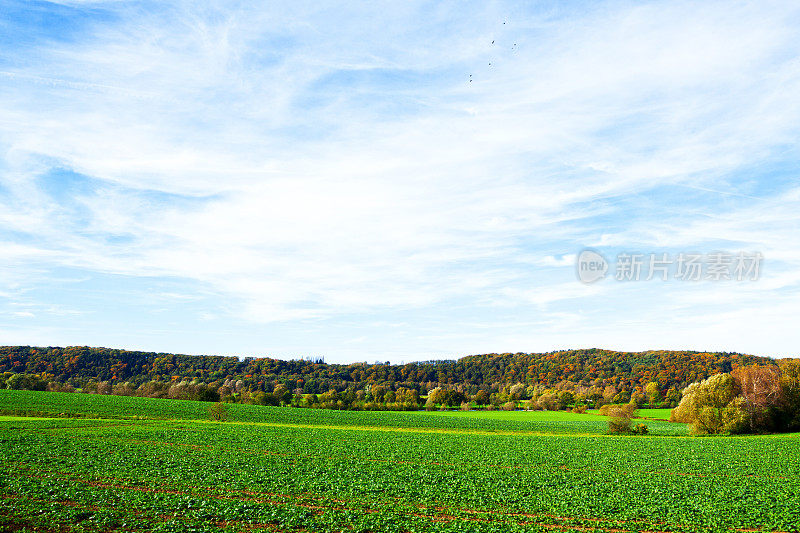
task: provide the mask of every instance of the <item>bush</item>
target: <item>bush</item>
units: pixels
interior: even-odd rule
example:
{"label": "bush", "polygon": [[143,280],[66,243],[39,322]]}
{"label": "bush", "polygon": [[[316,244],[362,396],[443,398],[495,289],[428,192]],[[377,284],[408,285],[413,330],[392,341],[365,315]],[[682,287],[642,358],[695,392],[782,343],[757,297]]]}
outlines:
{"label": "bush", "polygon": [[631,427],[632,419],[635,414],[635,404],[630,403],[623,405],[603,406],[608,407],[605,411],[609,417],[609,432],[613,434],[626,434],[634,432]]}
{"label": "bush", "polygon": [[228,418],[228,407],[221,402],[217,402],[208,407],[209,418],[214,421],[226,421]]}
{"label": "bush", "polygon": [[609,419],[609,433],[614,434],[624,434],[631,433],[631,419],[626,416],[621,416],[619,417],[613,417]]}
{"label": "bush", "polygon": [[638,423],[632,430],[633,433],[639,435],[645,435],[649,433],[649,430],[647,425],[643,423]]}
{"label": "bush", "polygon": [[605,416],[614,416],[610,413],[616,412],[621,410],[627,412],[630,417],[634,417],[637,407],[635,403],[628,403],[626,404],[608,404],[602,405],[599,409],[599,414]]}
{"label": "bush", "polygon": [[514,411],[516,408],[516,402],[512,400],[505,403],[502,408],[505,411]]}
{"label": "bush", "polygon": [[587,406],[585,405],[577,405],[572,408],[572,412],[574,413],[581,414],[585,414],[587,410]]}

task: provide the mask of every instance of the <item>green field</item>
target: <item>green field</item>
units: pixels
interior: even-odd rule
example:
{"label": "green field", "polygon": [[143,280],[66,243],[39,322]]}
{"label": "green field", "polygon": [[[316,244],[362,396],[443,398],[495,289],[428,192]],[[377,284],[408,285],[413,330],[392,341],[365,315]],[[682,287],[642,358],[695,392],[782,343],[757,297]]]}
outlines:
{"label": "green field", "polygon": [[672,409],[639,409],[638,412],[639,416],[646,418],[659,419],[668,420],[670,416]]}
{"label": "green field", "polygon": [[[545,412],[344,412],[231,405],[229,422],[208,422],[206,412],[209,404],[140,398],[0,390],[0,453],[0,521],[8,531],[204,531],[391,531],[402,532],[447,531],[796,531],[800,526],[800,435],[689,438],[683,425],[648,420],[651,436],[608,436],[603,416]],[[40,418],[16,416],[12,414],[35,414]]]}

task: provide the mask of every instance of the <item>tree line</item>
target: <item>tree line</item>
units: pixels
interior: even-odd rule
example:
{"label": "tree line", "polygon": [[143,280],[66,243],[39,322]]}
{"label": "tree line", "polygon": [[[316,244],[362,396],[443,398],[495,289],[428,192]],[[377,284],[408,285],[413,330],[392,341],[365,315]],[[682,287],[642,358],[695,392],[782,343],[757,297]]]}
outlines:
{"label": "tree line", "polygon": [[583,406],[597,407],[609,403],[676,407],[681,398],[680,391],[694,382],[745,366],[776,366],[773,359],[741,354],[676,351],[620,352],[596,349],[555,351],[547,353],[490,354],[469,356],[453,361],[432,361],[393,365],[386,363],[326,364],[322,359],[285,361],[271,358],[199,356],[84,347],[48,347],[10,346],[0,348],[0,387],[129,395],[337,409],[394,409],[399,410],[483,406],[490,408],[562,409]]}

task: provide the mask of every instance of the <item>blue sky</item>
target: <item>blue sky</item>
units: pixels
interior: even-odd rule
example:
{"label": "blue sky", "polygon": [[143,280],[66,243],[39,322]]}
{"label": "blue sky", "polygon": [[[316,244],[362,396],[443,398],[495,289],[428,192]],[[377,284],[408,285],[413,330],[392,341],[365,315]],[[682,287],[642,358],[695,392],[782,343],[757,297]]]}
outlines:
{"label": "blue sky", "polygon": [[[0,344],[85,345],[190,353],[291,357],[324,356],[327,361],[409,361],[487,353],[598,347],[623,350],[680,349],[735,351],[782,357],[799,355],[796,318],[800,313],[800,6],[793,2],[647,2],[433,3],[0,1]],[[591,285],[578,282],[574,257],[588,247],[612,261],[619,253],[758,252],[765,258],[757,281],[616,281],[612,276]]]}

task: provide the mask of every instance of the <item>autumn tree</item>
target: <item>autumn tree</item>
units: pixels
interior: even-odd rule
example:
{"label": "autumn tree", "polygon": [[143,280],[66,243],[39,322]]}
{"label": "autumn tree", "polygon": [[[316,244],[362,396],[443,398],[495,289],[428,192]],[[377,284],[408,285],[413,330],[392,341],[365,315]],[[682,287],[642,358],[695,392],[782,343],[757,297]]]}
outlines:
{"label": "autumn tree", "polygon": [[435,388],[430,390],[429,389],[425,405],[425,409],[429,411],[434,409],[437,404],[442,403],[444,392],[439,386]]}
{"label": "autumn tree", "polygon": [[743,400],[742,405],[746,412],[751,431],[760,431],[773,430],[782,401],[781,370],[776,366],[761,366],[753,365],[736,368],[731,374],[741,393]]}
{"label": "autumn tree", "polygon": [[554,393],[550,392],[542,395],[538,398],[538,403],[541,408],[545,410],[552,411],[560,410],[561,406],[558,396]]}
{"label": "autumn tree", "polygon": [[484,390],[480,390],[475,394],[474,398],[474,402],[475,401],[477,405],[485,405],[490,402],[489,401],[489,397],[488,393]]}

